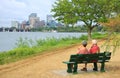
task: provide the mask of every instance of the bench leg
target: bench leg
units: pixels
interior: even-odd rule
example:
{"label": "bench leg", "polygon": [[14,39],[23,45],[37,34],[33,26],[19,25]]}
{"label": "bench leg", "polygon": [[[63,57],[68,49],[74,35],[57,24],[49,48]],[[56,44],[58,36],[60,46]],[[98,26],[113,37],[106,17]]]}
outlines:
{"label": "bench leg", "polygon": [[105,72],[104,65],[105,67],[105,63],[103,61],[101,64],[101,69],[100,70],[101,72]]}
{"label": "bench leg", "polygon": [[94,67],[93,70],[96,71],[98,71],[98,67],[96,62],[93,63]]}
{"label": "bench leg", "polygon": [[74,69],[73,73],[77,73],[77,70],[78,66],[76,62],[74,65]]}
{"label": "bench leg", "polygon": [[67,64],[67,71],[68,73],[72,73],[72,70],[73,64]]}

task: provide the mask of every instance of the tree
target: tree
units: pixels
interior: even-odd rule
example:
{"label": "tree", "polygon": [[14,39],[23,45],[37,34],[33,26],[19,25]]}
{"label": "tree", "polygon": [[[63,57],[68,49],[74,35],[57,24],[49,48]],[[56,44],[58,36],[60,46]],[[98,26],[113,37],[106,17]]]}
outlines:
{"label": "tree", "polygon": [[118,0],[57,0],[53,6],[52,12],[56,13],[54,15],[55,19],[56,17],[58,21],[63,21],[63,23],[68,23],[66,24],[75,23],[78,21],[80,21],[84,22],[84,26],[86,26],[88,34],[88,38],[90,41],[91,37],[91,33],[94,27],[98,26],[99,24],[99,22],[106,22],[108,18],[110,18],[114,16],[112,15],[118,14],[120,11],[119,12],[120,6],[119,8],[120,4],[120,1]]}
{"label": "tree", "polygon": [[73,6],[71,2],[68,1],[70,0],[58,0],[54,3],[53,7],[52,12],[55,12],[54,17],[56,17],[56,21],[57,20],[63,23],[67,26],[70,24],[74,25],[77,21],[78,19],[78,18],[75,14],[73,10],[74,10]]}
{"label": "tree", "polygon": [[118,32],[120,29],[120,15],[117,16],[112,18],[109,18],[107,22],[103,23],[100,24],[103,25],[105,27],[107,27],[107,29],[109,32],[113,31],[114,32]]}
{"label": "tree", "polygon": [[[113,53],[118,49],[116,48],[120,48],[120,38],[119,34],[114,33],[116,32],[120,32],[120,15],[117,16],[112,18],[109,18],[107,22],[103,23],[101,23],[104,27],[108,27],[107,28],[108,33],[109,31],[107,39],[104,45],[104,46],[106,49],[106,51],[109,51],[111,48]],[[105,47],[105,45],[106,45],[106,46]]]}

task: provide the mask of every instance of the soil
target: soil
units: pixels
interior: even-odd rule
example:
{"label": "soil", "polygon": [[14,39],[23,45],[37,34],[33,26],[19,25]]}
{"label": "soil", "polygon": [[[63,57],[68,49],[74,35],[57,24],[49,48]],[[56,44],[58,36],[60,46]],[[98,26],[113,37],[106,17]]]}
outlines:
{"label": "soil", "polygon": [[[68,61],[71,54],[76,54],[77,50],[77,48],[81,45],[71,45],[73,46],[61,49],[53,50],[54,51],[44,53],[44,54],[33,57],[19,61],[9,64],[4,65],[0,65],[0,78],[120,78],[120,54],[119,49],[113,54],[112,52],[112,57],[108,63],[105,63],[105,66],[106,72],[101,73],[100,71],[96,72],[95,72],[92,70],[93,66],[92,64],[88,64],[87,69],[88,67],[88,71],[87,72],[83,71],[79,71],[84,67],[84,64],[79,64],[78,69],[78,74],[70,74],[66,72],[67,66],[66,64],[62,63],[62,61]],[[103,41],[99,41],[98,45],[102,45],[103,43]],[[90,48],[91,44],[90,42],[89,45],[88,44],[87,48]],[[105,49],[101,49],[101,52],[105,51],[103,50]],[[100,68],[100,64],[98,64],[99,69]]]}

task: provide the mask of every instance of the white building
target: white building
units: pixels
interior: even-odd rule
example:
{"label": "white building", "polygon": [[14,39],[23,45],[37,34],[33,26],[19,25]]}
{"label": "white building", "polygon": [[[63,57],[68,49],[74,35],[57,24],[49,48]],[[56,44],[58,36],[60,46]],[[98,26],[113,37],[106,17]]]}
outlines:
{"label": "white building", "polygon": [[11,25],[12,27],[19,28],[20,24],[18,21],[11,21]]}

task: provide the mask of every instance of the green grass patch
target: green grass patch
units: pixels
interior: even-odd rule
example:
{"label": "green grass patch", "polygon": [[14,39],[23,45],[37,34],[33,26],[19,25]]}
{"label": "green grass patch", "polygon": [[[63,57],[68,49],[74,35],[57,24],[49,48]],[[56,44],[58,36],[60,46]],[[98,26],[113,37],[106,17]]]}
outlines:
{"label": "green grass patch", "polygon": [[[77,38],[75,37],[70,37],[62,38],[58,39],[54,38],[41,39],[34,41],[30,39],[25,38],[25,39],[20,38],[17,42],[16,44],[16,48],[12,50],[5,52],[0,52],[0,64],[2,64],[0,65],[9,63],[13,62],[26,58],[36,55],[40,54],[46,51],[53,50],[59,48],[61,48],[73,45],[74,44],[81,43],[82,40],[87,40],[87,36],[86,35],[82,35],[82,36]],[[97,38],[103,38],[107,35],[102,34],[94,33],[96,34],[92,34],[92,35],[94,39]]]}
{"label": "green grass patch", "polygon": [[100,39],[105,38],[109,35],[106,33],[93,33],[92,36],[93,39]]}

